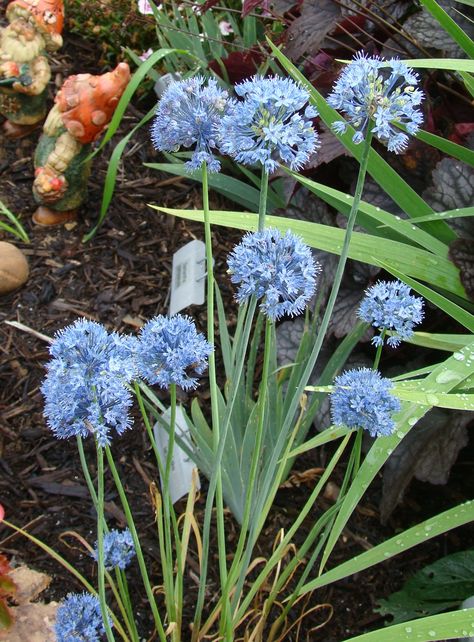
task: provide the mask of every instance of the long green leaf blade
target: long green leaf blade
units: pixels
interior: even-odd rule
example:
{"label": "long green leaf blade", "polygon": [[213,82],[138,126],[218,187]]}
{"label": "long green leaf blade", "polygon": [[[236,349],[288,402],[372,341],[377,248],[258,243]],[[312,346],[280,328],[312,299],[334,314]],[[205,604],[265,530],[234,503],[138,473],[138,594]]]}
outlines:
{"label": "long green leaf blade", "polygon": [[[349,257],[373,265],[380,265],[380,261],[373,257],[383,256],[386,261],[416,278],[424,280],[428,279],[431,284],[463,297],[465,293],[460,281],[457,268],[447,259],[399,242],[354,231],[349,250]],[[269,215],[266,218],[269,226],[275,227],[283,231],[290,229],[301,236],[306,243],[312,247],[338,254],[341,249],[345,230],[310,222]],[[258,216],[252,213],[225,211],[211,211],[210,216],[211,224],[247,230],[257,230]],[[150,205],[159,211],[178,217],[203,222],[203,212],[199,210],[179,210]]]}

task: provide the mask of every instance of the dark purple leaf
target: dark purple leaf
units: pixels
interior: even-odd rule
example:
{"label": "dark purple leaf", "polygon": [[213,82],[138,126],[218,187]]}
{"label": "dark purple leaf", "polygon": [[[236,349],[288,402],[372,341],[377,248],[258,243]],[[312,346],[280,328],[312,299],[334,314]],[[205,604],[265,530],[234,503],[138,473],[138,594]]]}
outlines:
{"label": "dark purple leaf", "polygon": [[340,8],[338,4],[332,0],[321,0],[317,2],[305,2],[302,8],[300,17],[296,18],[291,24],[287,32],[288,40],[285,50],[285,54],[292,60],[298,59],[305,54],[315,54],[321,46],[326,35],[334,29],[337,24],[340,17]]}

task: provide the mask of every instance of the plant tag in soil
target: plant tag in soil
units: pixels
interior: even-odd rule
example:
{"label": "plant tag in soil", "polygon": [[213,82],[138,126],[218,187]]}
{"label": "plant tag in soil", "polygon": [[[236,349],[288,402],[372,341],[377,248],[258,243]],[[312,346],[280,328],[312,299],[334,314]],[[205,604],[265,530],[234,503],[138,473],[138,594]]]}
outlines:
{"label": "plant tag in soil", "polygon": [[180,81],[182,79],[182,75],[178,72],[173,73],[167,73],[163,75],[155,82],[154,89],[155,93],[159,99],[163,96],[163,94],[172,82]]}
{"label": "plant tag in soil", "polygon": [[[171,464],[169,487],[171,499],[173,504],[181,498],[187,495],[191,489],[193,469],[197,466],[175,440],[173,450],[173,456]],[[158,421],[153,427],[155,439],[162,463],[164,468],[168,450],[168,433],[164,427]],[[181,407],[178,406],[176,410],[175,433],[177,437],[190,444],[191,440],[188,427],[184,416]],[[163,415],[163,420],[169,424],[171,416],[171,409],[169,408]],[[196,491],[200,489],[199,475],[197,477]]]}
{"label": "plant tag in soil", "polygon": [[205,244],[201,241],[197,240],[193,240],[178,250],[173,256],[172,269],[172,276],[169,315],[172,316],[192,304],[202,305],[205,300],[205,270],[206,266],[205,255]]}

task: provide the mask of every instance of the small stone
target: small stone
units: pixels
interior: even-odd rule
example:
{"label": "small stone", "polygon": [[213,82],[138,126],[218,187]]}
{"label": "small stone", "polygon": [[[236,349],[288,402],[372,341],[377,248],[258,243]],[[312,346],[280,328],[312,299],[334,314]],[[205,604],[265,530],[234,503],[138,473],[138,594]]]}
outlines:
{"label": "small stone", "polygon": [[28,263],[23,253],[13,245],[7,242],[0,241],[0,295],[6,294],[22,286],[27,281],[29,273]]}
{"label": "small stone", "polygon": [[332,482],[328,482],[324,490],[323,497],[328,500],[333,502],[337,501],[338,497],[339,497],[340,489],[338,485],[336,483]]}

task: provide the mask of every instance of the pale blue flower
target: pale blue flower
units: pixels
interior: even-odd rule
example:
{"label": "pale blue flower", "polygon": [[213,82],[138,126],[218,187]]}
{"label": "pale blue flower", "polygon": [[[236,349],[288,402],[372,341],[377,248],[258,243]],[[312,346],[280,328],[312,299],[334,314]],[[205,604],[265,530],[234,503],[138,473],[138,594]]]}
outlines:
{"label": "pale blue flower", "polygon": [[175,384],[185,390],[195,389],[198,383],[196,377],[191,376],[191,372],[201,376],[207,367],[207,358],[214,348],[205,339],[204,335],[197,332],[195,325],[191,318],[179,314],[170,318],[160,315],[155,317],[146,323],[141,330],[136,353],[137,366],[140,376],[152,384],[157,384],[163,388],[169,388],[170,384]]}
{"label": "pale blue flower", "polygon": [[[123,570],[129,565],[136,553],[130,529],[126,529],[122,531],[112,530],[104,535],[103,545],[104,551],[104,564],[107,571],[117,567]],[[91,553],[93,558],[98,562],[98,545],[96,541],[94,552]]]}
{"label": "pale blue flower", "polygon": [[53,358],[46,366],[47,375],[41,387],[45,400],[45,415],[49,426],[57,438],[67,438],[78,435],[85,437],[94,434],[100,446],[104,446],[110,443],[110,432],[113,428],[120,435],[132,425],[128,412],[132,402],[132,397],[125,385],[136,375],[133,355],[135,340],[130,337],[121,337],[115,333],[110,333],[100,324],[83,319],[75,322],[58,333],[49,350]]}
{"label": "pale blue flower", "polygon": [[[57,610],[55,628],[56,638],[57,642],[100,642],[105,632],[99,601],[97,597],[88,593],[82,593],[80,594],[69,594]],[[113,622],[109,619],[110,626]]]}
{"label": "pale blue flower", "polygon": [[239,285],[236,298],[241,304],[252,296],[263,299],[260,308],[271,320],[276,320],[285,315],[293,316],[301,313],[315,291],[317,274],[321,271],[319,265],[315,263],[310,248],[297,236],[288,230],[283,237],[277,229],[267,228],[261,231],[246,234],[240,244],[235,247],[227,260],[232,282]]}
{"label": "pale blue flower", "polygon": [[207,80],[201,76],[196,76],[185,80],[171,83],[164,93],[158,104],[155,118],[151,130],[152,142],[157,150],[173,152],[183,148],[195,147],[191,160],[185,163],[185,167],[191,172],[199,170],[205,162],[210,172],[219,172],[220,164],[211,150],[216,149],[216,127],[225,111],[228,98],[227,92],[219,87],[214,79]]}
{"label": "pale blue flower", "polygon": [[377,57],[369,57],[359,52],[350,63],[344,68],[327,100],[332,107],[345,113],[347,121],[336,121],[332,126],[337,134],[343,134],[350,123],[356,131],[352,141],[359,144],[365,138],[369,128],[376,137],[387,145],[388,150],[397,153],[403,152],[408,143],[408,136],[395,127],[392,123],[402,123],[410,134],[415,135],[423,121],[422,112],[417,108],[422,102],[423,92],[416,88],[420,79],[416,73],[400,60],[392,59],[385,61]]}
{"label": "pale blue flower", "polygon": [[343,425],[353,429],[361,428],[369,432],[371,436],[388,436],[395,430],[395,423],[392,415],[399,411],[401,406],[399,399],[390,393],[393,385],[390,380],[382,377],[379,372],[366,368],[361,368],[347,371],[335,378],[333,391],[330,395],[332,422],[336,425]]}
{"label": "pale blue flower", "polygon": [[316,110],[308,105],[309,95],[304,88],[288,78],[255,76],[235,86],[235,92],[242,100],[232,100],[226,113],[218,126],[220,150],[240,163],[247,165],[263,165],[268,172],[274,172],[281,163],[296,171],[306,164],[310,156],[318,148],[318,138],[310,120],[318,115]]}
{"label": "pale blue flower", "polygon": [[[413,327],[422,321],[424,315],[423,310],[423,299],[412,295],[409,286],[399,281],[380,281],[367,289],[358,311],[358,316],[363,320],[370,323],[381,331],[386,330],[392,331],[393,335],[388,338],[387,343],[394,347],[398,346],[402,340],[410,339],[413,334]],[[372,343],[377,346],[383,344],[383,339],[379,334],[372,338]]]}

